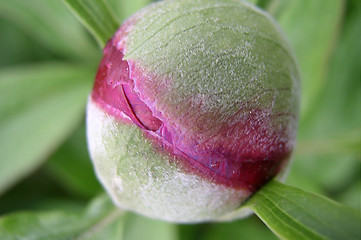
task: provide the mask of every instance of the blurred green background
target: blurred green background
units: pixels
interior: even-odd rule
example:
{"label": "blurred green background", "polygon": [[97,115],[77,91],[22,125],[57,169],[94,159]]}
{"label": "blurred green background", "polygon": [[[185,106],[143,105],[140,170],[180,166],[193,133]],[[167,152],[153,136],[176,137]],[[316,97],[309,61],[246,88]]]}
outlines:
{"label": "blurred green background", "polygon": [[[85,106],[102,53],[96,42],[61,0],[0,0],[0,215],[22,211],[36,211],[55,210],[79,211],[103,191],[94,174],[86,146],[84,116]],[[319,193],[360,211],[361,181],[361,27],[361,7],[359,0],[251,0],[274,16],[284,30],[298,58],[302,77],[302,106],[297,147],[294,160],[286,183],[312,192]],[[176,225],[152,220],[128,213],[123,227],[125,239],[168,239],[277,239],[256,216],[228,223],[211,223],[192,225]],[[108,3],[120,23],[150,1],[109,0]],[[143,229],[143,233],[138,232],[139,227]]]}

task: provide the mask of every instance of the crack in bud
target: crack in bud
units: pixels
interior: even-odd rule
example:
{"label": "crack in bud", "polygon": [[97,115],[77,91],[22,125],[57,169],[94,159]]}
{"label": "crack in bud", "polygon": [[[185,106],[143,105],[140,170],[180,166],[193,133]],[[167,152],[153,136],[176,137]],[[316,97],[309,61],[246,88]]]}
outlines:
{"label": "crack in bud", "polygon": [[139,127],[143,129],[154,131],[158,130],[162,124],[161,120],[153,116],[153,114],[147,105],[140,99],[138,94],[134,89],[134,84],[133,80],[129,78],[129,67],[127,62],[123,60],[123,53],[113,46],[110,48],[105,48],[104,53],[104,57],[100,65],[97,75],[92,94],[92,98],[96,100],[101,106],[107,110],[109,114],[113,115],[123,120],[127,121],[126,116],[135,124]]}
{"label": "crack in bud", "polygon": [[138,96],[134,90],[130,85],[121,84],[121,94],[124,98],[123,105],[126,105],[126,108],[121,110],[126,112],[126,115],[131,118],[134,123],[138,126],[146,130],[156,131],[160,128],[162,124],[161,120],[153,116],[153,114],[149,108],[144,102],[140,100]]}

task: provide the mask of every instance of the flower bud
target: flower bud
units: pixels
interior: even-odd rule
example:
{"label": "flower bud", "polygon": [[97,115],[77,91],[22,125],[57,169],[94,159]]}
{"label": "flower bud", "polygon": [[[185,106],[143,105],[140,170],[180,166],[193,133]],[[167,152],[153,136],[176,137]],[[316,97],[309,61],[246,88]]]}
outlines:
{"label": "flower bud", "polygon": [[232,214],[256,191],[285,168],[295,144],[299,99],[299,75],[291,49],[279,27],[266,13],[247,3],[237,0],[170,0],[152,4],[129,18],[119,29],[105,47],[87,109],[87,130],[89,150],[98,177],[107,191],[118,206],[152,217],[177,222],[194,222],[216,220]]}

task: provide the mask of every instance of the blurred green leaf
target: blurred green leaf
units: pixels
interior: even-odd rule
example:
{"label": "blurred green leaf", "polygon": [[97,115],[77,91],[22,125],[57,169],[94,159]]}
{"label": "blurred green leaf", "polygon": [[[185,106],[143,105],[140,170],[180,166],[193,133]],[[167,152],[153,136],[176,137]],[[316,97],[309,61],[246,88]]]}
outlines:
{"label": "blurred green leaf", "polygon": [[45,49],[39,42],[32,38],[29,38],[29,35],[24,32],[18,25],[7,19],[0,17],[0,30],[1,34],[0,41],[0,50],[1,54],[0,59],[0,68],[13,65],[20,64],[27,62],[42,61],[54,58],[53,53],[49,52],[49,50]]}
{"label": "blurred green leaf", "polygon": [[0,193],[5,190],[17,181],[35,169],[55,150],[74,129],[79,123],[83,116],[87,96],[91,88],[91,84],[92,74],[85,68],[60,64],[47,64],[45,65],[35,65],[24,67],[16,67],[3,70],[0,71],[0,185]]}
{"label": "blurred green leaf", "polygon": [[151,0],[135,0],[131,1],[127,0],[120,0],[119,2],[118,0],[120,7],[120,11],[122,18],[121,20],[123,21],[127,18],[129,17],[137,11],[139,10],[151,2]]}
{"label": "blurred green leaf", "polygon": [[0,17],[6,18],[15,23],[30,36],[38,41],[44,46],[50,50],[61,56],[80,59],[91,63],[100,57],[95,45],[87,34],[85,30],[76,20],[66,8],[59,1],[27,0],[0,0]]}
{"label": "blurred green leaf", "polygon": [[94,36],[97,40],[100,46],[103,47],[106,43],[113,35],[116,30],[119,26],[119,24],[108,6],[103,0],[63,0],[69,7],[78,17],[80,20],[88,29]]}
{"label": "blurred green leaf", "polygon": [[265,9],[267,4],[273,1],[274,0],[246,0],[246,1],[258,6],[259,7],[263,9]]}
{"label": "blurred green leaf", "polygon": [[141,239],[154,240],[178,240],[176,225],[167,222],[156,220],[151,219],[141,216],[134,214],[128,213],[126,221],[124,227],[124,240],[137,240]]}
{"label": "blurred green leaf", "polygon": [[352,131],[343,133],[343,135],[339,135],[337,138],[327,137],[323,137],[323,139],[313,140],[314,139],[307,140],[303,140],[298,143],[297,150],[297,155],[308,155],[331,154],[344,154],[361,155],[361,128],[358,129],[353,129]]}
{"label": "blurred green leaf", "polygon": [[286,34],[291,44],[295,51],[300,67],[302,78],[302,91],[301,118],[307,118],[310,110],[323,87],[326,85],[325,77],[328,69],[329,59],[339,34],[339,30],[342,19],[344,0],[320,0],[316,1],[312,0],[275,0],[267,4],[267,11],[271,13],[276,19]]}
{"label": "blurred green leaf", "polygon": [[[182,239],[187,240],[192,240],[190,239],[199,240],[235,240],[233,239],[242,240],[242,239],[247,240],[251,239],[258,240],[277,240],[278,238],[268,229],[264,225],[258,217],[254,216],[250,216],[252,217],[231,222],[219,223],[211,223],[192,226],[193,225],[180,226]],[[192,234],[184,234],[184,230],[187,229],[194,228]]]}
{"label": "blurred green leaf", "polygon": [[100,193],[101,189],[99,182],[96,178],[87,149],[85,131],[85,124],[82,124],[65,143],[56,152],[46,163],[44,167],[48,174],[64,188],[74,195],[87,198],[92,197]]}
{"label": "blurred green leaf", "polygon": [[16,239],[29,240],[50,239],[54,240],[73,239],[97,239],[101,240],[106,239],[112,240],[121,239],[122,233],[123,218],[122,216],[123,212],[115,207],[107,196],[101,196],[93,201],[84,211],[60,211],[38,212],[22,212],[4,216],[0,220],[0,239],[5,240],[11,240]]}
{"label": "blurred green leaf", "polygon": [[[359,42],[361,38],[361,25],[360,2],[357,7],[351,4],[344,19],[340,38],[334,53],[331,57],[330,69],[327,75],[327,81],[317,101],[313,103],[312,118],[308,118],[307,121],[302,121],[300,125],[299,137],[297,149],[297,156],[293,164],[288,182],[293,185],[309,191],[315,191],[333,198],[342,200],[342,196],[347,190],[349,196],[360,195],[360,189],[352,188],[354,190],[348,190],[360,179],[361,124],[361,90],[360,86],[361,64],[361,46]],[[344,202],[348,204],[350,201]]]}
{"label": "blurred green leaf", "polygon": [[[346,204],[356,209],[360,209],[359,210],[361,213],[361,200],[360,196],[361,188],[361,177],[359,174],[358,179],[358,180],[353,183],[353,184],[343,191],[343,194],[338,196],[337,200]],[[357,168],[360,169],[361,169],[361,167]]]}
{"label": "blurred green leaf", "polygon": [[[356,11],[346,19],[340,40],[335,52],[332,56],[331,66],[328,74],[327,83],[322,90],[321,96],[314,104],[314,109],[312,112],[312,119],[301,125],[301,138],[308,138],[311,136],[317,139],[327,139],[331,138],[347,139],[347,138],[361,141],[361,136],[360,132],[361,126],[361,91],[360,86],[361,64],[361,46],[359,43],[361,36],[361,13]],[[354,150],[360,150],[360,145],[355,145]],[[339,147],[344,147],[344,144],[339,144]]]}
{"label": "blurred green leaf", "polygon": [[248,204],[261,219],[276,235],[282,239],[313,239],[333,239],[337,240],[341,239],[345,240],[350,239],[360,239],[361,235],[361,218],[360,214],[346,207],[321,196],[306,192],[302,190],[293,187],[287,186],[275,181],[271,181],[254,195],[250,200]]}
{"label": "blurred green leaf", "polygon": [[361,162],[352,155],[336,154],[337,155],[331,154],[329,155],[311,156],[298,156],[292,165],[289,176],[287,180],[288,184],[298,187],[304,190],[318,193],[333,198],[347,190],[349,186],[353,184],[360,176]]}
{"label": "blurred green leaf", "polygon": [[58,209],[80,210],[84,208],[84,204],[88,202],[89,200],[70,198],[68,194],[51,178],[48,175],[43,169],[39,169],[26,178],[26,181],[22,181],[17,184],[6,192],[0,197],[0,216],[6,214],[17,211],[34,211],[32,210],[40,211]]}

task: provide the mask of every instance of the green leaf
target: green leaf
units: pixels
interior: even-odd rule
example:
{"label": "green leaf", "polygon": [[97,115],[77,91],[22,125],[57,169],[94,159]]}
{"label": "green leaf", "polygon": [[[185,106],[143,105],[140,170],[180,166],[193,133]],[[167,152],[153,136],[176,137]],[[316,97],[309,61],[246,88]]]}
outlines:
{"label": "green leaf", "polygon": [[53,179],[59,183],[65,189],[74,195],[88,198],[97,195],[102,190],[98,180],[96,178],[87,149],[85,131],[85,124],[82,124],[67,141],[56,152],[45,164],[44,168]]}
{"label": "green leaf", "polygon": [[48,49],[44,49],[44,46],[34,39],[29,37],[29,35],[27,34],[14,23],[6,19],[0,17],[0,29],[1,33],[0,44],[0,50],[1,54],[0,61],[0,68],[26,62],[43,61],[53,57]]}
{"label": "green leaf", "polygon": [[357,212],[324,197],[303,191],[297,188],[287,186],[275,181],[271,181],[254,195],[247,204],[274,233],[282,239],[302,240],[309,239],[333,239],[337,240],[341,239],[345,240],[350,239],[360,239],[361,235],[361,216]]}
{"label": "green leaf", "polygon": [[150,0],[135,0],[131,1],[127,0],[121,0],[117,2],[119,2],[121,6],[120,11],[121,9],[121,16],[125,16],[124,17],[122,20],[124,20],[133,14],[137,11],[151,2]]}
{"label": "green leaf", "polygon": [[35,65],[24,67],[16,67],[3,70],[0,71],[0,184],[0,193],[34,170],[67,138],[83,117],[87,96],[90,92],[92,75],[89,70],[85,68],[60,64],[47,64],[45,65]]}
{"label": "green leaf", "polygon": [[276,19],[286,34],[291,44],[294,49],[299,62],[302,78],[302,88],[301,119],[309,118],[309,112],[323,87],[327,84],[326,79],[326,75],[329,65],[330,56],[333,51],[335,43],[338,37],[339,29],[342,18],[344,1],[342,0],[335,1],[325,0],[275,0],[267,5],[267,11],[271,13]]}
{"label": "green leaf", "polygon": [[[361,14],[357,11],[345,18],[345,22],[340,40],[335,52],[332,56],[331,67],[328,73],[327,84],[323,89],[320,99],[314,103],[314,111],[312,111],[312,119],[308,122],[307,126],[301,125],[302,129],[301,137],[311,137],[324,139],[333,138],[344,139],[348,134],[351,139],[357,136],[360,142],[361,138],[361,113],[360,109],[361,105],[360,77],[361,61],[358,60],[361,58],[361,45],[358,44],[361,37]],[[340,148],[345,144],[339,144]],[[358,144],[358,151],[360,145]]]}
{"label": "green leaf", "polygon": [[124,227],[124,240],[136,240],[140,239],[155,240],[178,240],[177,233],[177,229],[175,224],[170,223],[162,221],[151,219],[139,215],[133,214],[128,214]]}
{"label": "green leaf", "polygon": [[45,211],[57,209],[80,210],[84,208],[85,199],[75,198],[71,198],[64,193],[64,189],[53,181],[47,173],[41,169],[27,177],[25,181],[20,182],[0,197],[0,216],[2,215],[21,210],[22,211]]}
{"label": "green leaf", "polygon": [[88,29],[94,36],[97,40],[100,46],[103,47],[106,43],[112,36],[116,30],[118,28],[119,24],[113,15],[106,3],[102,0],[63,0],[73,11],[77,15],[80,20]]}
{"label": "green leaf", "polygon": [[24,0],[0,0],[0,17],[7,19],[19,26],[27,35],[36,40],[49,51],[58,55],[79,59],[92,63],[94,60],[98,61],[99,55],[95,45],[91,40],[84,28],[77,21],[60,1]]}
{"label": "green leaf", "polygon": [[[226,240],[242,239],[267,240],[276,240],[277,238],[270,230],[266,228],[260,220],[256,216],[252,216],[252,217],[231,222],[212,224],[208,225],[209,229],[204,232],[204,237],[201,239],[208,240],[221,240],[219,239]],[[196,236],[194,239],[198,239]]]}
{"label": "green leaf", "polygon": [[[339,42],[332,57],[331,66],[328,72],[327,82],[319,98],[313,105],[312,118],[301,122],[297,147],[296,158],[289,178],[291,185],[296,186],[309,191],[316,192],[330,196],[334,199],[338,199],[344,203],[349,205],[349,201],[343,202],[341,195],[345,194],[354,183],[360,179],[361,124],[361,90],[360,92],[361,46],[359,43],[361,36],[361,20],[360,7],[350,5],[348,13],[344,18],[343,25]],[[357,194],[360,200],[360,189],[351,196]],[[304,176],[307,171],[307,177]]]}
{"label": "green leaf", "polygon": [[0,220],[0,239],[5,240],[11,240],[15,239],[28,240],[52,239],[53,240],[76,239],[97,239],[101,240],[106,239],[121,239],[123,226],[123,211],[116,209],[110,200],[107,196],[101,196],[93,201],[84,211],[64,211],[34,212],[22,212],[4,216]]}
{"label": "green leaf", "polygon": [[312,140],[312,139],[300,141],[297,147],[297,155],[308,155],[331,154],[340,154],[338,153],[348,154],[361,155],[361,150],[359,146],[361,146],[361,128],[356,128],[351,131],[347,132],[342,135],[338,135],[338,137],[333,139],[330,137],[325,137],[321,140]]}

